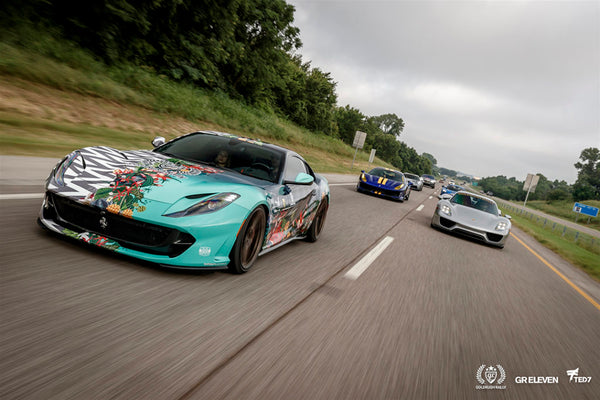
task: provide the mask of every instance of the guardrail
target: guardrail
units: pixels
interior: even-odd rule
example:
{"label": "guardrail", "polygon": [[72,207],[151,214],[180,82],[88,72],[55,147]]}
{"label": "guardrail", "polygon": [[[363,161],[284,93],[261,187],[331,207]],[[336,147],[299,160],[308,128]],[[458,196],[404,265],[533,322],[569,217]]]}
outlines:
{"label": "guardrail", "polygon": [[512,216],[519,216],[541,227],[545,230],[551,232],[554,236],[559,236],[568,241],[571,242],[584,249],[600,255],[600,239],[596,238],[592,236],[539,215],[523,209],[523,208],[507,204],[502,202],[498,202],[498,207],[504,212]]}

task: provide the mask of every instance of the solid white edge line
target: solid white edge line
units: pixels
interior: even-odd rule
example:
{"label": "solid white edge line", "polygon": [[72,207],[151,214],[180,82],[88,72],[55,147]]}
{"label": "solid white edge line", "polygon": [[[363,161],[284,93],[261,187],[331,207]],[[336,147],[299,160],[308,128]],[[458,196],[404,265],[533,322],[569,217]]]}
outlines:
{"label": "solid white edge line", "polygon": [[417,211],[421,211],[424,207],[424,205],[422,204],[418,206],[416,210]]}
{"label": "solid white edge line", "polygon": [[352,280],[356,280],[375,260],[391,243],[395,239],[391,237],[387,236],[384,239],[358,262],[344,275],[344,277]]}
{"label": "solid white edge line", "polygon": [[38,199],[43,197],[45,195],[42,193],[26,193],[24,194],[0,194],[0,200],[13,200],[32,199]]}

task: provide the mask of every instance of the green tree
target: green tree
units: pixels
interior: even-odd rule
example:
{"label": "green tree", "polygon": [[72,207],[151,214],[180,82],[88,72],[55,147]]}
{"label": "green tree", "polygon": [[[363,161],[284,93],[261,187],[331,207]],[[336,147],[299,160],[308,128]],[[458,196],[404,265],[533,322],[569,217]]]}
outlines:
{"label": "green tree", "polygon": [[456,177],[457,175],[457,171],[441,167],[440,170],[440,174],[450,177]]}
{"label": "green tree", "polygon": [[355,132],[360,129],[365,117],[358,109],[346,105],[345,107],[339,107],[334,110],[334,118],[337,125],[340,138],[347,144],[352,144]]}
{"label": "green tree", "polygon": [[430,160],[430,161],[433,167],[437,165],[437,161],[434,156],[428,153],[423,153],[422,156]]}
{"label": "green tree", "polygon": [[391,113],[385,114],[379,116],[371,117],[370,118],[374,125],[375,125],[379,128],[381,132],[399,137],[402,132],[404,128],[404,121],[395,114]]}
{"label": "green tree", "polygon": [[[573,192],[574,200],[600,199],[600,149],[591,147],[583,150],[582,151],[579,158],[581,160],[574,164],[574,165],[578,171],[578,177]],[[583,199],[582,196],[591,196]]]}

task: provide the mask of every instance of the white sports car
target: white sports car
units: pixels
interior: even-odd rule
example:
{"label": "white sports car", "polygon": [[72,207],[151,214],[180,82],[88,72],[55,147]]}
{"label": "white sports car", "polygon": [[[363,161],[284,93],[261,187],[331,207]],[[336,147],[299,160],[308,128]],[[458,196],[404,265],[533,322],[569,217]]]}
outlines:
{"label": "white sports car", "polygon": [[510,215],[503,216],[494,201],[486,197],[463,191],[459,191],[453,195],[445,194],[441,196],[431,221],[431,226],[448,232],[452,232],[478,240],[487,244],[503,248],[510,233],[511,226]]}

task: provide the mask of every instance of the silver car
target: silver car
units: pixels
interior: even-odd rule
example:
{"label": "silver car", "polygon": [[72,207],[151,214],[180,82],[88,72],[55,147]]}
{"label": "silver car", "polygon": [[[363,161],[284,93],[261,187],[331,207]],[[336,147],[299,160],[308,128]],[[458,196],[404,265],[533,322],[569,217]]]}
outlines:
{"label": "silver car", "polygon": [[413,190],[421,191],[423,188],[424,183],[421,177],[417,175],[409,173],[404,173],[404,175],[411,185]]}
{"label": "silver car", "polygon": [[421,176],[421,177],[425,186],[428,186],[435,189],[436,180],[434,176],[432,175],[425,174]]}
{"label": "silver car", "polygon": [[449,232],[455,233],[481,241],[487,244],[503,248],[510,233],[511,226],[510,215],[502,216],[495,202],[487,197],[464,191],[459,191],[453,195],[445,194],[441,196],[431,221],[431,226]]}

